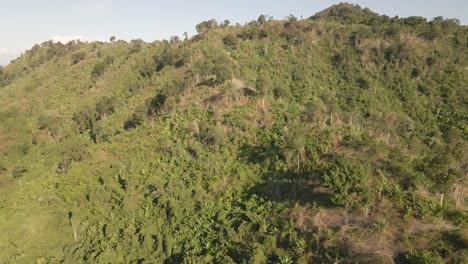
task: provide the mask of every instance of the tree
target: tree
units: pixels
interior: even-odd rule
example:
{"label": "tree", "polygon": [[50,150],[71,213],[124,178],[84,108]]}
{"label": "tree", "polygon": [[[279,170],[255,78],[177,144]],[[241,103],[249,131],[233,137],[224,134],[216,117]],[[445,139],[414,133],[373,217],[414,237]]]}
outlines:
{"label": "tree", "polygon": [[155,97],[151,99],[150,104],[149,102],[148,112],[147,112],[149,116],[153,116],[161,110],[165,103],[167,98],[166,94],[162,93],[160,93],[155,96]]}
{"label": "tree", "polygon": [[146,117],[148,114],[148,109],[146,105],[142,105],[142,106],[137,107],[131,117],[124,122],[124,124],[123,128],[126,130],[132,129],[137,127],[141,125],[144,121]]}
{"label": "tree", "polygon": [[115,36],[111,36],[110,38],[110,42],[114,42],[116,39],[116,37]]}
{"label": "tree", "polygon": [[80,162],[85,159],[89,157],[89,153],[87,147],[79,138],[75,137],[66,138],[62,143],[61,155],[62,159],[57,166],[57,172],[62,174],[66,174],[73,162]]}
{"label": "tree", "polygon": [[417,16],[412,16],[402,19],[403,20],[403,24],[410,26],[415,26],[428,23],[427,22],[427,19],[423,17]]}
{"label": "tree", "polygon": [[82,135],[85,131],[90,130],[93,128],[94,122],[95,120],[93,112],[90,108],[85,108],[80,111],[73,114],[73,120],[78,126],[78,132]]}
{"label": "tree", "polygon": [[258,23],[263,24],[266,22],[266,16],[264,15],[260,15],[257,20]]}
{"label": "tree", "polygon": [[296,124],[289,128],[287,126],[284,130],[283,139],[283,144],[282,148],[283,154],[289,164],[293,164],[293,159],[296,159],[296,170],[298,174],[300,171],[300,160],[304,157],[305,151],[305,147],[306,131],[304,127],[300,124]]}
{"label": "tree", "polygon": [[436,264],[441,264],[446,263],[443,258],[439,255],[437,251],[419,250],[410,250],[410,252],[405,255],[406,260],[410,263],[419,264],[431,263]]}
{"label": "tree", "polygon": [[79,51],[72,54],[72,65],[74,65],[85,59],[86,55],[87,54],[83,51]]}
{"label": "tree", "polygon": [[215,28],[218,27],[218,24],[216,20],[214,19],[210,19],[212,20],[204,21],[196,25],[196,29],[199,34],[205,33],[210,30]]}
{"label": "tree", "polygon": [[134,39],[129,43],[131,43],[130,50],[131,53],[136,53],[141,51],[143,43],[143,40],[139,39]]}
{"label": "tree", "polygon": [[296,17],[292,14],[290,14],[287,18],[288,22],[292,24],[298,23],[296,22],[298,21],[297,17]]}
{"label": "tree", "polygon": [[116,98],[104,96],[96,105],[96,111],[97,115],[96,119],[105,119],[107,115],[109,115],[113,113],[116,105],[116,100],[114,99]]}
{"label": "tree", "polygon": [[172,44],[176,44],[180,42],[180,38],[177,36],[171,36],[170,39],[170,43]]}
{"label": "tree", "polygon": [[228,20],[224,20],[223,24],[222,22],[220,26],[223,27],[228,27],[229,26],[231,22]]}
{"label": "tree", "polygon": [[231,69],[230,65],[226,64],[217,64],[213,69],[213,73],[216,75],[215,84],[222,84],[228,80],[232,79],[233,73],[232,69]]}
{"label": "tree", "polygon": [[156,71],[161,71],[165,66],[170,65],[174,65],[177,60],[178,55],[174,49],[167,44],[166,45],[166,46],[162,49],[158,55],[153,56],[153,61],[156,66]]}
{"label": "tree", "polygon": [[436,16],[438,17],[434,17],[430,22],[432,24],[442,23],[444,20],[443,16]]}
{"label": "tree", "polygon": [[47,129],[49,135],[55,138],[59,133],[61,130],[63,125],[63,121],[61,117],[57,114],[51,114],[41,115],[38,119],[37,126],[38,124],[38,129],[42,130]]}
{"label": "tree", "polygon": [[104,73],[105,70],[107,66],[104,62],[99,62],[95,64],[91,72],[91,76],[93,80],[95,80]]}
{"label": "tree", "polygon": [[227,46],[231,47],[235,47],[237,45],[238,41],[237,37],[232,34],[230,34],[226,36],[223,39],[223,43]]}
{"label": "tree", "polygon": [[349,206],[349,204],[353,202],[352,193],[357,193],[365,190],[366,174],[360,165],[355,165],[349,161],[342,154],[333,154],[326,160],[325,169],[324,167],[322,178],[324,185],[332,189],[332,201],[338,204]]}

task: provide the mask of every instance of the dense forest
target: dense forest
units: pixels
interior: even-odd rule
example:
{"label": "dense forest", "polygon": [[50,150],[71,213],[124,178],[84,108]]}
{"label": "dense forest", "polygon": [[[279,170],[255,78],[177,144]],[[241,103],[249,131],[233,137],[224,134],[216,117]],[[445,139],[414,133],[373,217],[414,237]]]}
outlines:
{"label": "dense forest", "polygon": [[360,6],[342,3],[304,19],[291,15],[283,21],[264,15],[244,25],[208,20],[196,25],[198,35],[148,43],[138,39],[127,42],[112,36],[109,42],[90,42],[72,41],[65,44],[48,41],[35,46],[0,70],[0,263],[394,263],[466,263],[468,256],[467,172],[468,168],[468,28],[455,19],[412,17],[403,18],[380,15]]}

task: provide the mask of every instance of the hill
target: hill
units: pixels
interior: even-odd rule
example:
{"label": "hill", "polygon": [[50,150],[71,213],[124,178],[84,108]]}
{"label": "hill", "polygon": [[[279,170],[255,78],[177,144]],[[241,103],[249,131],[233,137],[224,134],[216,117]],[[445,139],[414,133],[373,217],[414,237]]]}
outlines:
{"label": "hill", "polygon": [[197,24],[198,35],[191,38],[146,42],[139,40],[125,41],[56,43],[49,41],[33,47],[0,71],[0,263],[7,263],[312,263],[462,263],[467,257],[467,213],[466,209],[468,90],[468,29],[455,19],[389,18],[355,5],[339,4],[303,20],[291,16],[286,20],[274,20],[264,15],[243,26],[210,20]]}

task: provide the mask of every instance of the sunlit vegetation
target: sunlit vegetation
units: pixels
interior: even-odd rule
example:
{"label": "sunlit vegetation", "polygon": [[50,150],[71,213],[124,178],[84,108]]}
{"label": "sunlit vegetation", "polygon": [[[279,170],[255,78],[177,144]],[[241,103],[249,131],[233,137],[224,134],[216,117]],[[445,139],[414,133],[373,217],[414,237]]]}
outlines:
{"label": "sunlit vegetation", "polygon": [[177,37],[149,43],[139,40],[84,43],[75,40],[66,44],[47,42],[35,46],[0,71],[0,262],[15,263],[334,263],[462,263],[467,259],[467,216],[466,212],[468,89],[468,28],[455,19],[411,17],[403,18],[382,16],[356,5],[339,4],[306,19],[290,16],[285,20],[275,20],[265,14],[243,26],[209,20],[196,25],[198,35],[183,40]]}

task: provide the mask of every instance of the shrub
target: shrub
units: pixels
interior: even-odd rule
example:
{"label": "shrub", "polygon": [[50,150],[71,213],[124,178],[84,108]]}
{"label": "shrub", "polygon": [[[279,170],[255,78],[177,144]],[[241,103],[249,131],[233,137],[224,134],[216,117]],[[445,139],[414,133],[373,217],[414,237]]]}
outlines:
{"label": "shrub", "polygon": [[238,41],[237,37],[232,34],[231,34],[227,35],[227,36],[223,38],[223,41],[224,45],[231,47],[235,47],[237,45]]}
{"label": "shrub", "polygon": [[83,51],[79,51],[72,54],[72,65],[74,65],[80,62],[85,59],[86,55],[87,54]]}
{"label": "shrub", "polygon": [[426,250],[412,250],[407,254],[405,256],[406,259],[409,263],[414,264],[425,264],[429,263],[434,264],[444,264],[445,262],[441,256],[438,253]]}

